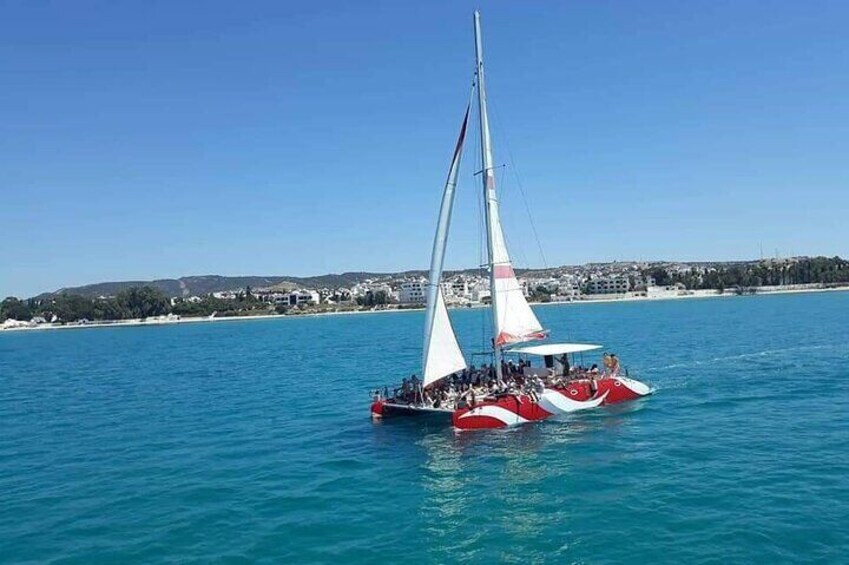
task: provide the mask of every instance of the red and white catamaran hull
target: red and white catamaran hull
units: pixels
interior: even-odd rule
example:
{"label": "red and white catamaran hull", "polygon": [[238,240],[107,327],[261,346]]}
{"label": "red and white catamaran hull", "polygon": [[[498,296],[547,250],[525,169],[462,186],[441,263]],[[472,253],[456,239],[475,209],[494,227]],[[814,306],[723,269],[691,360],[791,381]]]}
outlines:
{"label": "red and white catamaran hull", "polygon": [[479,403],[474,407],[455,410],[452,417],[452,422],[455,428],[463,430],[472,429],[488,429],[508,427],[533,421],[540,421],[552,416],[552,413],[545,410],[529,396],[524,394],[514,395],[510,394],[500,397],[495,400],[486,400]]}
{"label": "red and white catamaran hull", "polygon": [[624,377],[606,377],[596,381],[596,391],[593,395],[591,382],[587,380],[575,381],[563,387],[546,389],[537,402],[527,395],[509,395],[493,400],[484,401],[471,408],[465,408],[454,411],[451,422],[458,430],[502,428],[545,419],[573,412],[636,399],[651,394],[652,390],[642,382]]}
{"label": "red and white catamaran hull", "polygon": [[595,380],[595,391],[593,391],[593,383],[588,379],[582,379],[570,382],[565,386],[548,389],[561,395],[579,404],[575,409],[582,409],[586,402],[592,402],[598,399],[602,400],[601,404],[612,404],[635,399],[652,394],[652,389],[642,382],[626,377],[616,376],[618,377],[606,377]]}

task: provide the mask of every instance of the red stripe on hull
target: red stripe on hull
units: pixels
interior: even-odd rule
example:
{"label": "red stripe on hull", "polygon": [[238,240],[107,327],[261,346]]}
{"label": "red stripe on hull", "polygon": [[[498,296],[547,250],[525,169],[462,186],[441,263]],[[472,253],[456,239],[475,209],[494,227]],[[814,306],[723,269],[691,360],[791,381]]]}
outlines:
{"label": "red stripe on hull", "polygon": [[626,386],[620,379],[613,377],[598,380],[598,394],[608,393],[606,398],[603,404],[613,404],[637,399],[644,396]]}
{"label": "red stripe on hull", "polygon": [[556,391],[566,397],[578,401],[586,401],[592,398],[597,398],[606,393],[608,394],[603,403],[605,405],[634,400],[645,395],[628,387],[624,380],[616,377],[604,377],[596,380],[596,391],[593,395],[591,381],[588,379],[584,379],[572,381],[563,386],[552,388]]}
{"label": "red stripe on hull", "polygon": [[507,424],[496,418],[488,416],[470,416],[458,421],[455,415],[453,422],[454,427],[461,430],[484,429],[497,429],[507,427]]}
{"label": "red stripe on hull", "polygon": [[541,407],[527,395],[507,395],[494,400],[488,400],[478,403],[474,407],[458,409],[453,413],[452,420],[454,427],[458,429],[489,429],[500,428],[521,423],[544,420],[552,415]]}

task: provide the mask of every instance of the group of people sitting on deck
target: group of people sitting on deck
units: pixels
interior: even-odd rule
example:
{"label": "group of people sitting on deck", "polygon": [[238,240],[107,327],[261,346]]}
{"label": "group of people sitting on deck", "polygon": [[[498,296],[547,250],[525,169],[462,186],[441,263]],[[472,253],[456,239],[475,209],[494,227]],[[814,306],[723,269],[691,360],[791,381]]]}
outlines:
{"label": "group of people sitting on deck", "polygon": [[394,400],[417,406],[452,410],[459,407],[473,406],[480,400],[505,394],[527,394],[536,400],[546,384],[538,377],[529,377],[524,375],[523,370],[526,364],[515,365],[511,363],[502,365],[502,378],[498,377],[495,367],[485,364],[480,367],[472,366],[444,378],[425,389],[416,375],[403,379],[401,387],[394,391]]}
{"label": "group of people sitting on deck", "polygon": [[[619,372],[619,361],[616,355],[605,353],[603,357],[603,372],[594,364],[589,368],[581,366],[570,367],[568,356],[564,355],[559,359],[561,368],[559,372],[552,368],[538,371],[526,371],[526,368],[532,367],[531,363],[521,360],[516,364],[512,361],[502,362],[500,379],[494,366],[485,364],[478,368],[472,366],[446,377],[426,388],[415,374],[402,380],[401,387],[394,390],[392,400],[426,408],[439,408],[451,410],[467,406],[475,406],[478,401],[507,394],[525,394],[537,401],[546,387],[565,386],[569,381],[579,379],[591,379],[595,391],[595,379],[607,376],[617,376]],[[389,398],[389,391],[384,388],[383,397]]]}

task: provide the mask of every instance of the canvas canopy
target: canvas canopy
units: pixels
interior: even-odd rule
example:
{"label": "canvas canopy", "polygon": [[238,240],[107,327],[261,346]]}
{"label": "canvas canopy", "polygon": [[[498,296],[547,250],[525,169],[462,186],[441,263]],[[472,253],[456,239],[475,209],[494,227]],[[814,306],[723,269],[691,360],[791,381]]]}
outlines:
{"label": "canvas canopy", "polygon": [[578,353],[601,349],[602,345],[571,343],[552,343],[516,348],[512,348],[504,353],[529,354],[527,355],[545,356]]}

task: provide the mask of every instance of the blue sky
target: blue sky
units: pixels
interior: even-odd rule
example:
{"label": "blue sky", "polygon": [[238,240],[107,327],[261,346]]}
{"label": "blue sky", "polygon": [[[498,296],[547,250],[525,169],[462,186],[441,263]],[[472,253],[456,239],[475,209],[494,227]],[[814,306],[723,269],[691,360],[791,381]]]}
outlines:
{"label": "blue sky", "polygon": [[[146,279],[197,274],[316,274],[345,271],[426,268],[441,190],[473,71],[472,9],[481,7],[497,163],[511,164],[501,172],[504,223],[516,264],[525,267],[620,259],[736,259],[778,254],[849,254],[849,72],[849,5],[844,2],[335,2],[17,2],[0,4],[0,295],[30,295],[61,287],[108,280]],[[475,266],[479,260],[478,183],[472,176],[477,144],[468,144],[448,256],[449,267]],[[523,187],[546,259],[538,251],[519,188]]]}

